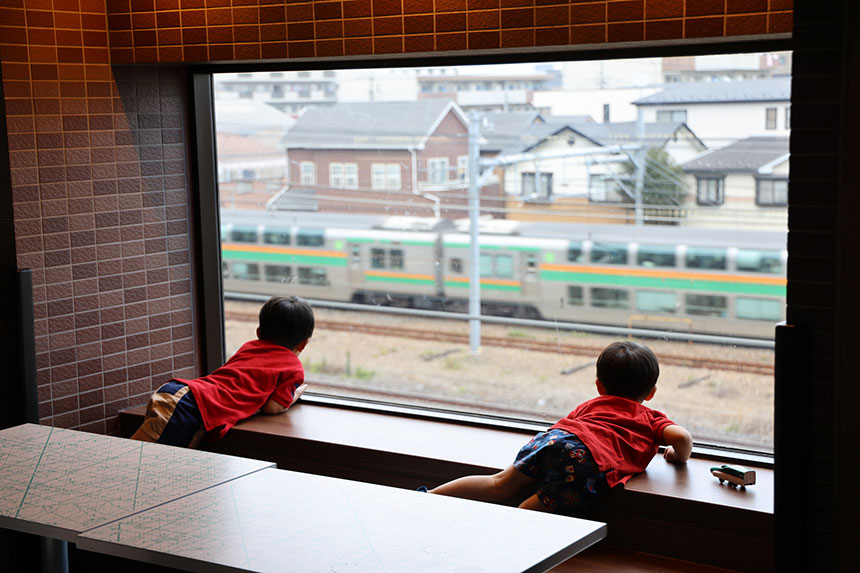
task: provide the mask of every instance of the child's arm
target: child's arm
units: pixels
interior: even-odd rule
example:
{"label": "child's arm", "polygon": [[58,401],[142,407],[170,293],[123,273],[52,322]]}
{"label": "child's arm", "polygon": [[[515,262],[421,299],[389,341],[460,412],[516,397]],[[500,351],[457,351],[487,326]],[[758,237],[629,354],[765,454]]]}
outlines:
{"label": "child's arm", "polygon": [[692,449],[692,438],[690,433],[684,427],[677,425],[669,425],[664,429],[663,436],[663,440],[667,445],[664,452],[664,457],[667,461],[675,463],[685,463],[690,457]]}
{"label": "child's arm", "polygon": [[297,387],[293,395],[292,403],[286,407],[283,406],[273,398],[268,399],[267,401],[261,409],[262,414],[273,415],[283,413],[292,405],[296,402],[306,389],[307,383],[303,383]]}

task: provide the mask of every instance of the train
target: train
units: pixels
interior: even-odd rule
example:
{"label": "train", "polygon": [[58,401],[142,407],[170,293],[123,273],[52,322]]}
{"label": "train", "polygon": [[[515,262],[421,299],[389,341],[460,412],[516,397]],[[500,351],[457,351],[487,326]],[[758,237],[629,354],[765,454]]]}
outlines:
{"label": "train", "polygon": [[[479,249],[481,313],[488,315],[772,340],[775,324],[784,320],[787,264],[786,233],[766,231],[723,231],[665,226],[523,222],[496,219],[480,221]],[[313,299],[466,313],[468,309],[471,252],[468,221],[303,212],[222,210],[220,222],[223,288],[225,293],[292,294]]]}

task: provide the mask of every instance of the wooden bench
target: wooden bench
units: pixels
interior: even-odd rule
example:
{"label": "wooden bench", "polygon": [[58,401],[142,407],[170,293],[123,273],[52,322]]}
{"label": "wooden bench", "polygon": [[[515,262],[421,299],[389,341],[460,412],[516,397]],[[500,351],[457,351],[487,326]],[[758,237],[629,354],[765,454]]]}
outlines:
{"label": "wooden bench", "polygon": [[[274,462],[280,468],[407,488],[435,485],[470,473],[492,473],[510,464],[518,448],[529,438],[533,431],[484,426],[462,420],[454,422],[424,418],[414,415],[384,413],[317,403],[309,396],[283,416],[254,416],[233,428],[223,440],[204,446],[213,451]],[[653,558],[679,560],[677,571],[686,571],[683,561],[729,569],[765,571],[772,569],[773,471],[756,467],[758,483],[744,490],[721,485],[708,470],[719,461],[695,458],[683,466],[672,465],[657,457],[646,472],[631,479],[626,488],[614,490],[594,507],[588,517],[609,523],[609,536],[597,551],[609,550],[611,555],[658,554]],[[138,428],[145,408],[140,406],[120,412],[120,433],[127,438]],[[666,539],[680,539],[684,542],[667,543]],[[584,554],[580,559],[588,559],[592,552]]]}

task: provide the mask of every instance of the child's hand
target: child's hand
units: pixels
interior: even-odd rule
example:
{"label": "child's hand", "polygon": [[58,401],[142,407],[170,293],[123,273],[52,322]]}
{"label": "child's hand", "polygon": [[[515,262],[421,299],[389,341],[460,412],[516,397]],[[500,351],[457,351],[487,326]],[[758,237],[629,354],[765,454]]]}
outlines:
{"label": "child's hand", "polygon": [[686,459],[682,459],[677,456],[673,447],[674,446],[667,446],[664,451],[663,456],[666,461],[673,463],[677,463],[679,464],[686,463]]}

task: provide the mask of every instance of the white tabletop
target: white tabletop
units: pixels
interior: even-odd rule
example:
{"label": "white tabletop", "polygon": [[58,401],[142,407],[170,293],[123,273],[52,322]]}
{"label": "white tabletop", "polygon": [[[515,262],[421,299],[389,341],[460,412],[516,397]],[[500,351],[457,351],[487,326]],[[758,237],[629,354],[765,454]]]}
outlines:
{"label": "white tabletop", "polygon": [[89,531],[75,541],[80,548],[193,571],[386,571],[390,572],[507,571],[547,570],[606,536],[606,524],[526,510],[382,486],[275,469],[266,469]]}
{"label": "white tabletop", "polygon": [[27,424],[0,431],[0,527],[72,542],[80,532],[274,465],[259,461],[32,424]]}

